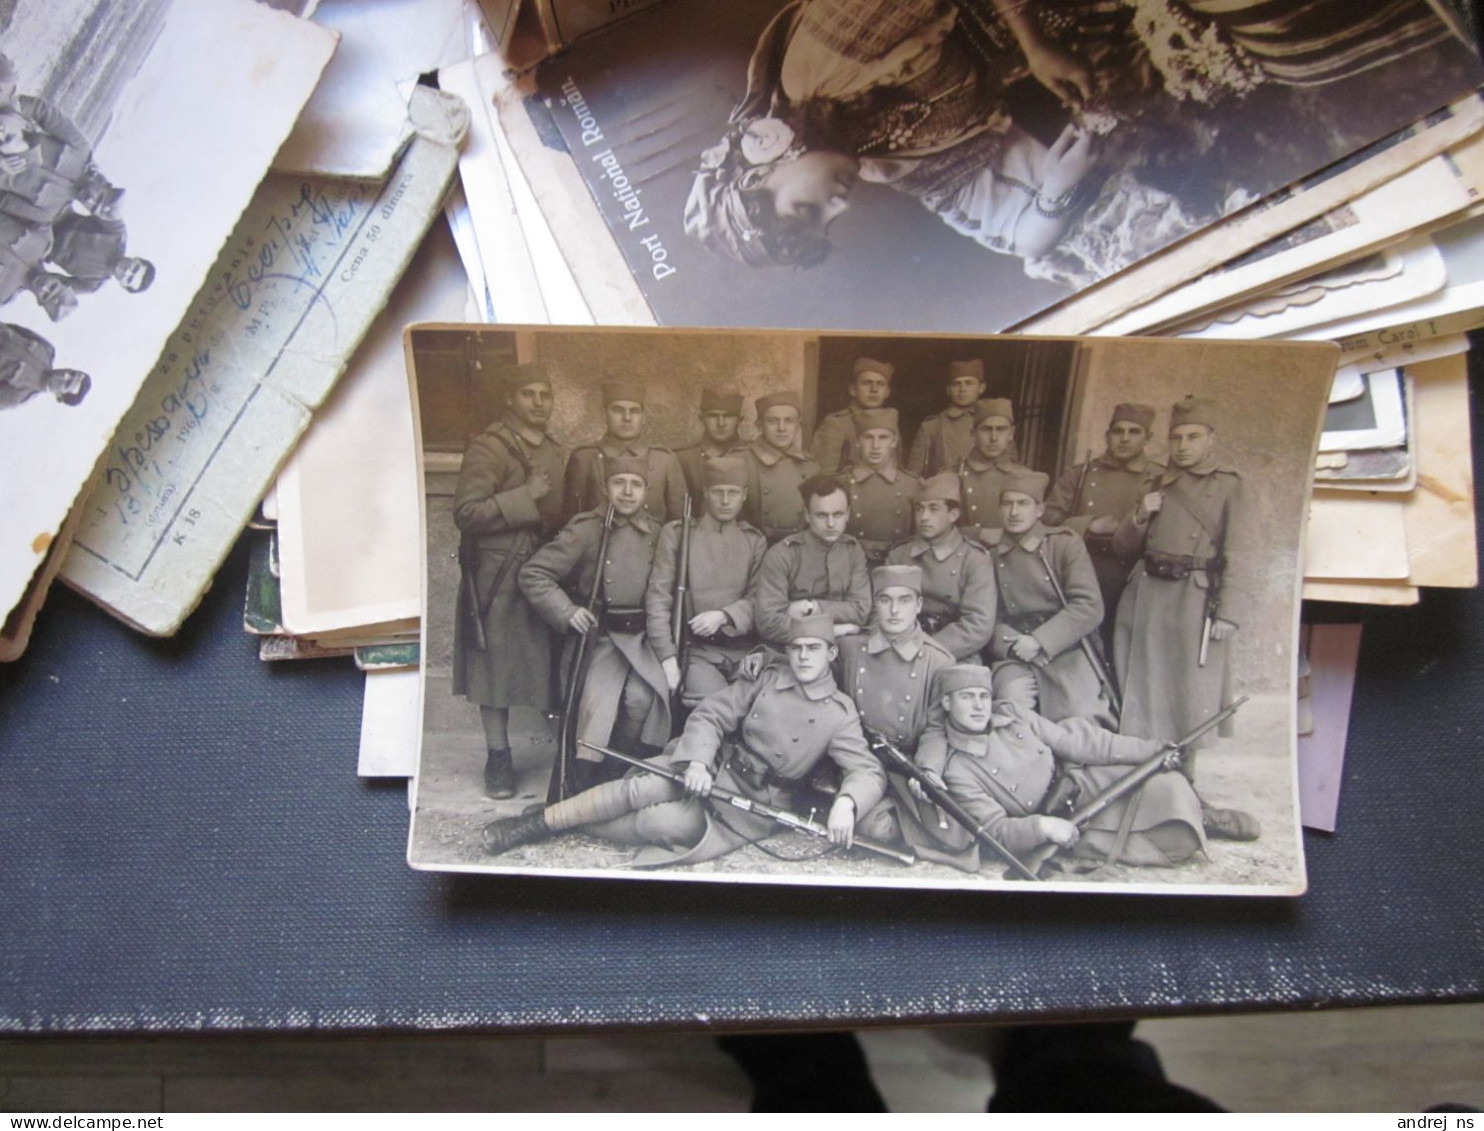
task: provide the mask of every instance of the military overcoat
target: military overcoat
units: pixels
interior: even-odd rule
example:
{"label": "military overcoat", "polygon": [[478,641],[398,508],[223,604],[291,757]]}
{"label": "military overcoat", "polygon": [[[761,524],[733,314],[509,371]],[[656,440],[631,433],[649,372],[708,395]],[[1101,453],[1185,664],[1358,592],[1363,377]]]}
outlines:
{"label": "military overcoat", "polygon": [[[1159,482],[1164,497],[1161,509],[1143,524],[1132,514],[1120,527],[1115,539],[1123,552],[1142,553],[1120,601],[1114,635],[1114,662],[1123,698],[1121,732],[1170,741],[1194,729],[1230,701],[1230,641],[1208,640],[1205,666],[1200,665],[1200,649],[1207,612],[1240,627],[1249,624],[1253,573],[1250,561],[1255,543],[1240,474],[1209,461],[1190,470],[1169,469]],[[1153,576],[1150,557],[1156,562],[1185,562],[1185,576],[1177,579]],[[1220,733],[1230,734],[1230,724],[1224,724]]]}
{"label": "military overcoat", "polygon": [[932,635],[934,639],[961,661],[973,660],[989,643],[997,613],[997,592],[993,568],[986,549],[980,542],[967,538],[955,527],[933,545],[918,536],[897,546],[886,556],[888,564],[916,564],[922,571],[923,612],[927,617],[946,620]]}
{"label": "military overcoat", "polygon": [[[1055,722],[1078,715],[1111,727],[1115,722],[1109,700],[1093,666],[1079,642],[1086,637],[1095,648],[1101,644],[1095,640],[1105,612],[1091,559],[1080,538],[1067,527],[1047,527],[1039,522],[1020,537],[1003,530],[990,533],[989,553],[996,573],[999,601],[998,617],[991,645],[991,656],[1000,661],[1012,659],[1011,646],[1022,633],[1032,636],[1043,646],[1042,658],[1031,665],[1038,681],[1038,713]],[[1065,596],[1065,605],[1057,595],[1057,583]]]}
{"label": "military overcoat", "polygon": [[827,543],[809,530],[790,535],[768,549],[758,571],[753,601],[758,633],[766,642],[781,645],[787,641],[789,629],[788,605],[795,600],[812,599],[818,604],[817,612],[830,615],[837,624],[866,625],[872,611],[872,600],[869,573],[863,550],[855,538],[845,533],[834,543]]}
{"label": "military overcoat", "polygon": [[684,473],[676,454],[667,448],[640,442],[623,442],[606,433],[597,444],[580,447],[573,451],[566,470],[563,494],[564,515],[570,517],[580,512],[605,508],[607,501],[606,485],[608,461],[624,456],[640,459],[646,464],[648,482],[644,510],[660,523],[681,517],[687,488]]}
{"label": "military overcoat", "polygon": [[[472,441],[466,450],[453,500],[453,520],[461,533],[460,564],[462,573],[455,620],[453,691],[482,706],[504,709],[521,704],[548,711],[556,705],[551,666],[552,634],[535,609],[522,597],[517,577],[522,566],[560,523],[560,480],[566,460],[564,449],[547,435],[535,443],[499,420]],[[528,485],[531,471],[545,471],[552,487],[540,500],[534,499]],[[472,626],[476,615],[483,628],[486,647],[481,650]]]}
{"label": "military overcoat", "polygon": [[732,452],[745,460],[747,479],[747,498],[742,516],[764,534],[770,545],[787,535],[803,529],[806,524],[806,507],[798,489],[804,481],[819,473],[818,464],[801,450],[782,452],[760,440]]}

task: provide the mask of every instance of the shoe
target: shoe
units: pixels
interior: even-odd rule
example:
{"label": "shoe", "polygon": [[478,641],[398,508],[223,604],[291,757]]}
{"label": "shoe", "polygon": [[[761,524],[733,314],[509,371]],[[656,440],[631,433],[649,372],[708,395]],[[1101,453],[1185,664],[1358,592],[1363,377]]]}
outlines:
{"label": "shoe", "polygon": [[515,779],[511,751],[507,749],[489,749],[484,770],[484,793],[492,799],[508,799],[515,796]]}
{"label": "shoe", "polygon": [[553,835],[543,819],[544,806],[526,812],[517,817],[501,818],[491,822],[482,829],[481,835],[484,846],[489,853],[498,855],[520,846],[547,838]]}
{"label": "shoe", "polygon": [[1261,824],[1255,817],[1241,810],[1202,807],[1202,819],[1205,833],[1209,838],[1239,841],[1252,841],[1258,839],[1261,833]]}

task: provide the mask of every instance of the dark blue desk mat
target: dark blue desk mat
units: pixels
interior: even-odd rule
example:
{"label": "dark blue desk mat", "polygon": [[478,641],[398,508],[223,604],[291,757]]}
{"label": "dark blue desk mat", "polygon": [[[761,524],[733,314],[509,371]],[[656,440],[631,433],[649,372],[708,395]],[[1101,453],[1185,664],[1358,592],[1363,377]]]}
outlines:
{"label": "dark blue desk mat", "polygon": [[[405,866],[406,790],[355,779],[362,676],[346,661],[264,665],[240,627],[247,554],[240,546],[181,635],[165,642],[141,638],[63,588],[54,593],[26,658],[0,670],[0,1033],[86,1031],[495,1029],[514,1032],[968,1021],[1166,1014],[1484,997],[1484,906],[1479,821],[1484,796],[1484,593],[1430,590],[1416,609],[1368,609],[1337,835],[1305,834],[1311,892],[1297,901],[1171,897],[973,895],[491,878],[414,873]],[[1477,396],[1473,413],[1476,464],[1484,426]],[[1355,610],[1318,605],[1319,616],[1346,620]]]}

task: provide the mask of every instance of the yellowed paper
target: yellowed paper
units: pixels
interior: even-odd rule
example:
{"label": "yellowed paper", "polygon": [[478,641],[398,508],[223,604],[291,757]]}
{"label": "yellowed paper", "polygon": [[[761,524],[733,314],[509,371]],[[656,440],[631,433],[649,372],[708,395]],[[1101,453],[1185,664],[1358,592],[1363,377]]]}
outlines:
{"label": "yellowed paper", "polygon": [[382,306],[439,208],[456,167],[457,145],[468,120],[461,102],[421,87],[413,106],[417,135],[384,186],[273,175],[265,181],[123,423],[63,570],[63,578],[145,633],[169,635],[196,605],[217,567]]}

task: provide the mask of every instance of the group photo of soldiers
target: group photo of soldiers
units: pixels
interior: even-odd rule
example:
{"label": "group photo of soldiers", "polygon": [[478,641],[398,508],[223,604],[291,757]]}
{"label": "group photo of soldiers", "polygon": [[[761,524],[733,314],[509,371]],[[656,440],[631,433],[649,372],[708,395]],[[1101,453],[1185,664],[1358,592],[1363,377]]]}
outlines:
{"label": "group photo of soldiers", "polygon": [[[1292,648],[1304,469],[1322,395],[1170,343],[871,337],[813,334],[460,330],[411,331],[424,444],[429,558],[423,745],[410,854],[412,863],[483,870],[706,871],[734,877],[900,883],[1085,881],[1281,887],[1300,872],[1292,792]],[[1294,422],[1265,428],[1256,393],[1292,402]],[[1260,365],[1261,349],[1230,352]]]}
{"label": "group photo of soldiers", "polygon": [[[29,305],[55,324],[72,315],[86,297],[111,284],[131,294],[148,290],[156,274],[154,263],[128,252],[128,228],[121,215],[126,191],[110,181],[94,160],[94,142],[64,110],[45,96],[20,90],[20,76],[12,58],[0,52],[0,306]],[[45,392],[65,406],[80,405],[92,386],[91,374],[57,364],[56,347],[45,335],[22,324],[0,320],[0,409],[17,407]]]}

